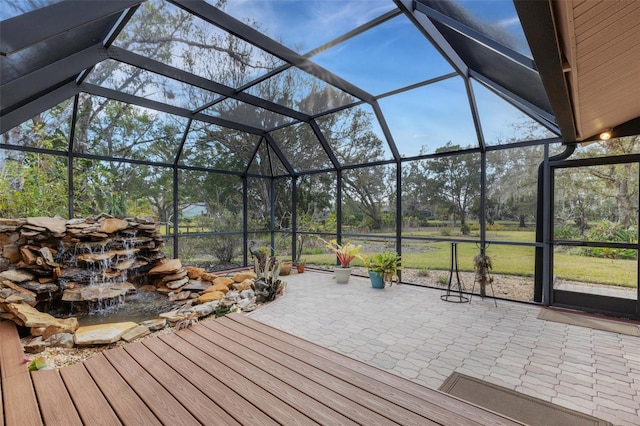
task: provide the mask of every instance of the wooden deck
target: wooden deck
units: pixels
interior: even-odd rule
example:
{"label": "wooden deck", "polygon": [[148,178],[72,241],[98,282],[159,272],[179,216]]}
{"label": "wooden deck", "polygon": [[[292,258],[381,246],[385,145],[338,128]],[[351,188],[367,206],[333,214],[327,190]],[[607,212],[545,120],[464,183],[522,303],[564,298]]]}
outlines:
{"label": "wooden deck", "polygon": [[309,424],[360,425],[404,424],[423,425],[515,425],[519,423],[464,402],[441,392],[424,387],[273,328],[241,315],[230,315],[219,319],[206,321],[176,333],[159,335],[124,347],[105,351],[84,362],[60,369],[28,373],[15,327],[7,321],[0,322],[0,362],[3,403],[0,407],[0,425],[115,425],[119,424],[222,425],[305,425]]}

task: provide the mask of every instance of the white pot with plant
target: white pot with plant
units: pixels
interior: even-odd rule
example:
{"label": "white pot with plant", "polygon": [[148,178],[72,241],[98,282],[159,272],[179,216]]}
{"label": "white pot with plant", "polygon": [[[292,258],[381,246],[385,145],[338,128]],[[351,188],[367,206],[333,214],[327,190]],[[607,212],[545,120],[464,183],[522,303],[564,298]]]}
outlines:
{"label": "white pot with plant", "polygon": [[339,266],[334,267],[334,271],[337,283],[342,284],[348,283],[351,274],[352,268],[350,265],[353,260],[357,258],[365,262],[364,256],[360,254],[362,247],[361,245],[356,245],[350,242],[343,244],[338,244],[337,240],[325,241],[327,240],[319,239],[324,243],[326,248],[334,252],[338,260]]}

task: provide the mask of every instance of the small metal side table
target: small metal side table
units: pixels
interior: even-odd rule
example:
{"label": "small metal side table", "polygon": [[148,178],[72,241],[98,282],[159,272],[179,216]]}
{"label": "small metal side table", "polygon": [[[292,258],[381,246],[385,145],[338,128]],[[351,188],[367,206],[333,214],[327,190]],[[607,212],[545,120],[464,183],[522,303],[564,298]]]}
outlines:
{"label": "small metal side table", "polygon": [[[441,294],[441,300],[456,303],[465,303],[469,302],[469,298],[462,294],[462,285],[459,274],[458,264],[457,243],[451,243],[451,263],[447,289],[445,294]],[[454,274],[455,272],[455,285],[453,282]],[[455,288],[457,285],[457,291]]]}

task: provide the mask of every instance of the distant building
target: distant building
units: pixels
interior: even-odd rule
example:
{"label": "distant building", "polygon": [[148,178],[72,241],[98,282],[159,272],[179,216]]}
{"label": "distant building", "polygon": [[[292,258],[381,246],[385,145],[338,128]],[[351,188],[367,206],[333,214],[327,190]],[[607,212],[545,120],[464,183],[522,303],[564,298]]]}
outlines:
{"label": "distant building", "polygon": [[207,215],[208,211],[205,203],[196,203],[188,206],[182,210],[182,218],[189,218],[198,216]]}

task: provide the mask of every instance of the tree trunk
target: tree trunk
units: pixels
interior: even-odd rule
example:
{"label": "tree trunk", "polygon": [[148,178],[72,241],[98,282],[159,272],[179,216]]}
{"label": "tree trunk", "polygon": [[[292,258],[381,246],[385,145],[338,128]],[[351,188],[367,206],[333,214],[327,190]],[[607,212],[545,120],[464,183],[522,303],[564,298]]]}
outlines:
{"label": "tree trunk", "polygon": [[525,220],[526,216],[522,214],[520,214],[519,217],[519,227],[521,228],[525,228],[526,226]]}
{"label": "tree trunk", "polygon": [[631,164],[624,164],[619,167],[624,167],[625,171],[623,174],[624,176],[619,178],[617,182],[617,192],[616,197],[618,213],[618,220],[624,229],[628,229],[631,224],[632,219],[631,218],[634,210],[628,188],[628,181],[627,177],[631,175]]}

